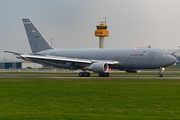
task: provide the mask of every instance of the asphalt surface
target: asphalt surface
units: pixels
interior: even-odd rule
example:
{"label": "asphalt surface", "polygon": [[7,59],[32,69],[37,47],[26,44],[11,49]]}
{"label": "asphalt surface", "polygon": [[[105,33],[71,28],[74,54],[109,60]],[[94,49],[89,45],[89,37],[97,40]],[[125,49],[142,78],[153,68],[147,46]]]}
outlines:
{"label": "asphalt surface", "polygon": [[47,76],[41,75],[0,75],[0,78],[71,78],[86,79],[92,78],[99,79],[103,79],[118,78],[124,78],[135,79],[139,78],[140,79],[179,79],[180,81],[180,76],[172,77],[174,76],[166,76],[162,77],[154,76],[117,76],[101,77],[97,76],[87,77],[71,76],[59,76],[45,75]]}

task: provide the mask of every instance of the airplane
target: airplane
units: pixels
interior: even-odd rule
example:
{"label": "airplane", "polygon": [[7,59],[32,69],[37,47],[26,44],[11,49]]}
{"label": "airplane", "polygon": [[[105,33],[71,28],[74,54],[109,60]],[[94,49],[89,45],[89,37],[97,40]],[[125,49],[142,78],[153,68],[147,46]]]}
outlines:
{"label": "airplane", "polygon": [[10,51],[5,51],[3,52],[11,53],[17,56],[17,58],[40,64],[51,66],[58,68],[61,68],[73,70],[77,70],[79,69],[83,71],[78,73],[80,77],[89,77],[91,73],[87,71],[92,71],[96,73],[98,73],[99,77],[107,77],[110,75],[109,70],[115,69],[117,70],[121,70],[132,73],[137,73],[142,69],[157,69],[159,70],[158,77],[163,77],[163,71],[166,69],[164,68],[174,64],[177,60],[171,53],[167,51],[162,49],[152,48],[151,47],[147,48],[97,48],[75,49],[61,49],[53,48],[45,39],[40,33],[38,30],[28,18],[23,18],[23,22],[28,39],[31,49],[32,53],[28,54],[19,53]]}

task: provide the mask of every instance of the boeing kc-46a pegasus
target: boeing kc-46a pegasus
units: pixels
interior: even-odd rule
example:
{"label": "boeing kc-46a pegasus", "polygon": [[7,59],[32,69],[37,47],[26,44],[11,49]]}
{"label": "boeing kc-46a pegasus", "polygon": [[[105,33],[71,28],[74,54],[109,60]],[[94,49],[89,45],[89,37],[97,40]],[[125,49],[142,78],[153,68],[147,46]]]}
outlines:
{"label": "boeing kc-46a pegasus", "polygon": [[96,73],[101,77],[107,77],[110,75],[108,71],[111,69],[123,70],[127,72],[137,72],[141,69],[158,69],[159,71],[158,76],[161,77],[163,76],[163,72],[164,68],[173,64],[178,60],[169,52],[162,49],[148,48],[139,48],[135,49],[117,48],[119,49],[111,48],[103,48],[99,49],[99,48],[77,49],[56,49],[51,46],[44,38],[29,19],[23,19],[23,22],[27,35],[32,52],[31,54],[23,54],[15,52],[8,51],[4,51],[6,52],[15,54],[18,58],[29,61],[41,64],[46,65],[52,66],[58,68],[63,68],[72,70],[76,70],[79,69],[83,71],[79,73],[80,77],[84,76],[85,77],[89,77],[91,73],[87,72],[88,70],[92,71]]}

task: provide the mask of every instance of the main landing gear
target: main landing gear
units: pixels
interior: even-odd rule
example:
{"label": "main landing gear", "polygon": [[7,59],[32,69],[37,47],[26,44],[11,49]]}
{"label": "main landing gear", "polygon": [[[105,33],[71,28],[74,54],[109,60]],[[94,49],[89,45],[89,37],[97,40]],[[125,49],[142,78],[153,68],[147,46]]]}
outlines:
{"label": "main landing gear", "polygon": [[106,73],[99,73],[99,77],[109,77],[109,73],[108,72]]}
{"label": "main landing gear", "polygon": [[[80,72],[79,75],[79,77],[90,77],[90,73],[88,72]],[[108,72],[106,73],[100,73],[98,74],[100,78],[101,77],[109,77],[110,74]]]}
{"label": "main landing gear", "polygon": [[79,75],[79,77],[89,77],[90,75],[90,73],[88,72],[80,72]]}
{"label": "main landing gear", "polygon": [[158,77],[163,77],[163,71],[166,69],[161,67],[157,70],[159,70]]}

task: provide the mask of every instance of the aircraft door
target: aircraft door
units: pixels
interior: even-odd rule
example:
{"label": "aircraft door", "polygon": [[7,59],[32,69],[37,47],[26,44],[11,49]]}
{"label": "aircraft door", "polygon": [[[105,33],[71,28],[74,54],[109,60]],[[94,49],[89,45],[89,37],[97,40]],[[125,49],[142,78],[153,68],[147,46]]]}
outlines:
{"label": "aircraft door", "polygon": [[149,57],[150,60],[154,60],[154,52],[150,52]]}

